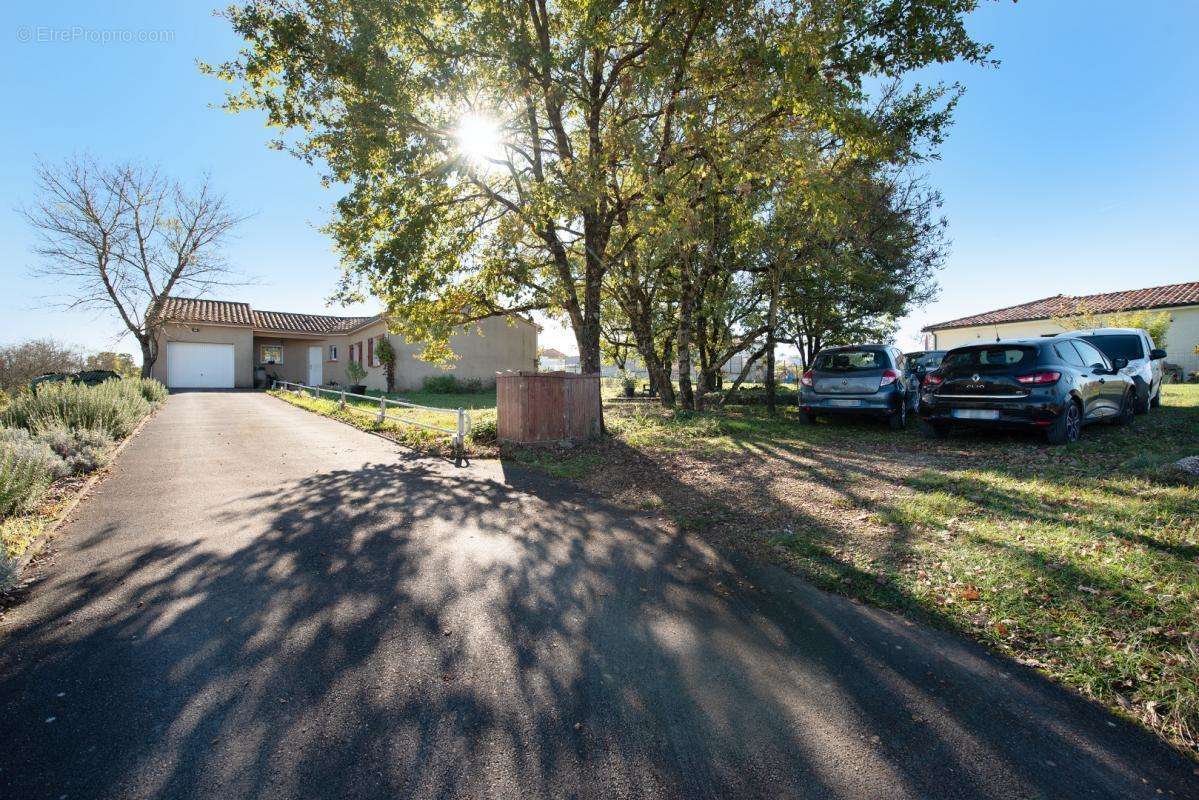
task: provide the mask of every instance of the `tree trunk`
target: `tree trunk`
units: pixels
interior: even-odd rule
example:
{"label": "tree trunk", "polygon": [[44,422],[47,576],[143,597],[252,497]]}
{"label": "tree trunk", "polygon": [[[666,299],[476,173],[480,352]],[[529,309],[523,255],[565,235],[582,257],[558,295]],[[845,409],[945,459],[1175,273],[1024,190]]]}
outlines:
{"label": "tree trunk", "polygon": [[733,384],[724,395],[721,400],[721,404],[727,403],[731,399],[747,377],[756,363],[766,353],[766,348],[763,347],[751,355],[745,363]]}
{"label": "tree trunk", "polygon": [[766,402],[768,413],[772,416],[777,413],[776,400],[775,354],[779,285],[777,269],[772,275],[770,296],[768,312],[766,348],[766,373],[765,378]]}
{"label": "tree trunk", "polygon": [[690,409],[697,408],[691,378],[691,347],[693,312],[692,284],[689,265],[684,261],[680,273],[680,289],[679,322],[677,336],[680,400],[683,407]]}
{"label": "tree trunk", "polygon": [[144,338],[139,337],[139,343],[141,350],[142,358],[141,377],[146,378],[151,377],[152,369],[157,359],[158,354],[157,339],[153,336],[148,336]]}

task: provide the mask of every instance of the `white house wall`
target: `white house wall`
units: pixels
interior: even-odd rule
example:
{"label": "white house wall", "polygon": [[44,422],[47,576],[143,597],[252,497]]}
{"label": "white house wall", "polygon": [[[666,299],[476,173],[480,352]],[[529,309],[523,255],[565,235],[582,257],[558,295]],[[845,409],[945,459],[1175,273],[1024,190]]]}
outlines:
{"label": "white house wall", "polygon": [[[992,341],[996,339],[1029,338],[1064,332],[1065,329],[1050,320],[1031,321],[935,330],[936,349],[948,349],[969,344]],[[1167,361],[1182,367],[1187,374],[1199,370],[1199,355],[1194,354],[1194,348],[1199,342],[1199,307],[1195,306],[1182,307],[1152,310],[1168,311],[1173,319],[1165,346],[1168,353]]]}

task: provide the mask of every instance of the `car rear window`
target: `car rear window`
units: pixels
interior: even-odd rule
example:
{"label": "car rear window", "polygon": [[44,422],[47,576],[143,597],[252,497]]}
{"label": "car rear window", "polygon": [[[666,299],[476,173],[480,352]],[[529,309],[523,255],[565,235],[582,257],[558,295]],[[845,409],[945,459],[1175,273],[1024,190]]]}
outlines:
{"label": "car rear window", "polygon": [[1017,346],[987,346],[983,347],[973,347],[950,351],[942,363],[942,368],[1005,368],[1022,362],[1031,358],[1036,348]]}
{"label": "car rear window", "polygon": [[1135,334],[1098,334],[1081,337],[1101,350],[1109,359],[1122,358],[1130,360],[1140,359],[1146,357],[1141,337]]}
{"label": "car rear window", "polygon": [[916,356],[912,359],[917,366],[933,369],[940,366],[945,355],[945,351],[930,351]]}
{"label": "car rear window", "polygon": [[815,363],[815,369],[819,371],[843,372],[862,371],[888,368],[886,356],[882,351],[874,350],[841,350],[837,351],[820,353],[817,357]]}

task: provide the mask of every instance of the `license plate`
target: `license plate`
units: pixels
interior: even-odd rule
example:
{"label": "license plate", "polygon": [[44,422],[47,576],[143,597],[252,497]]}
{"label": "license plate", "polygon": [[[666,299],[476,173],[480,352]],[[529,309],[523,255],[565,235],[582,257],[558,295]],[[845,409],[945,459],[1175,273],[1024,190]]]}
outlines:
{"label": "license plate", "polygon": [[862,401],[857,399],[831,399],[827,401],[827,406],[840,407],[859,407],[862,405]]}
{"label": "license plate", "polygon": [[992,420],[998,419],[1001,413],[997,410],[955,409],[951,412],[953,417],[963,419]]}

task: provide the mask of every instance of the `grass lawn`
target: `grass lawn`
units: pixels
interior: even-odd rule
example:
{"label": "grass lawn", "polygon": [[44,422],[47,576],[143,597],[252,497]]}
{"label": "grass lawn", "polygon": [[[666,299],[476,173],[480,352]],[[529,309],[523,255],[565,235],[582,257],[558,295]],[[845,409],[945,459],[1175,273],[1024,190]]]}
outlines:
{"label": "grass lawn", "polygon": [[[338,391],[324,391],[316,398],[307,390],[299,394],[282,390],[272,390],[268,393],[294,405],[337,419],[364,430],[383,434],[419,451],[439,455],[452,456],[447,431],[457,430],[457,408],[470,408],[471,433],[467,441],[467,451],[473,455],[494,455],[495,391],[470,394],[436,394],[419,392],[387,395],[394,399],[446,409],[442,411],[391,406],[387,408],[388,419],[380,423],[377,418],[378,403],[356,398],[347,398],[347,410],[340,410]],[[475,405],[468,405],[467,399],[473,400]],[[377,397],[384,393],[370,392]],[[422,426],[444,429],[438,430]]]}
{"label": "grass lawn", "polygon": [[[389,398],[400,400],[416,404],[440,408],[453,409],[461,408],[471,410],[494,410],[496,406],[496,391],[493,387],[487,390],[473,393],[435,393],[423,391],[413,391],[399,392],[387,394]],[[367,395],[378,396],[385,393],[379,391],[369,390]]]}
{"label": "grass lawn", "polygon": [[827,588],[961,630],[1138,720],[1192,755],[1199,754],[1199,487],[1171,473],[1169,463],[1199,452],[1199,385],[1165,386],[1163,406],[1125,428],[1091,426],[1076,445],[1052,449],[1034,436],[964,432],[945,441],[925,441],[912,429],[895,435],[881,423],[851,420],[801,425],[792,407],[770,420],[759,406],[741,406],[710,413],[673,413],[648,404],[609,403],[605,419],[614,436],[601,444],[564,451],[520,451],[513,458],[573,479],[629,505],[659,509],[683,528],[782,565]]}

